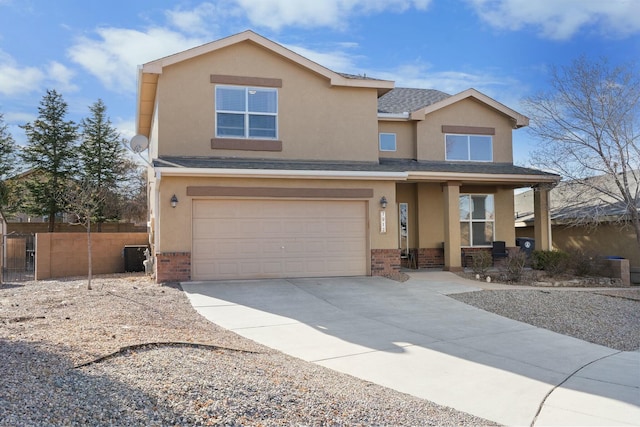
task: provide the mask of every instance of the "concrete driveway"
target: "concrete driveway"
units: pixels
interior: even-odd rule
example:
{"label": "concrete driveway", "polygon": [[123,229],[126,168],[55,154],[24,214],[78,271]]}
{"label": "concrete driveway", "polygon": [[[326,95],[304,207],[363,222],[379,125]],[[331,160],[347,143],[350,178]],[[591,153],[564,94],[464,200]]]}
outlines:
{"label": "concrete driveway", "polygon": [[477,290],[473,283],[446,272],[420,272],[404,283],[374,277],[204,282],[189,282],[182,285],[192,304],[207,319],[242,336],[296,357],[394,389],[506,425],[640,425],[640,352],[621,352],[535,327],[483,311],[449,298],[447,294]]}

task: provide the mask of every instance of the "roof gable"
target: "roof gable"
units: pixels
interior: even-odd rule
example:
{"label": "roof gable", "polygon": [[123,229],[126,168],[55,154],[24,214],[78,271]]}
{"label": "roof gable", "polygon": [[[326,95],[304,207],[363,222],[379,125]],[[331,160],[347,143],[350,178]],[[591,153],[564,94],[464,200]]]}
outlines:
{"label": "roof gable", "polygon": [[164,68],[203,55],[241,43],[249,42],[259,46],[328,80],[331,86],[336,86],[377,89],[378,97],[395,87],[393,81],[373,79],[368,77],[337,73],[299,54],[252,31],[248,30],[243,32],[152,61],[144,64],[139,68],[137,110],[137,121],[136,125],[137,133],[149,136],[152,116],[155,103],[155,94],[157,87],[158,76],[162,74]]}
{"label": "roof gable", "polygon": [[252,42],[313,72],[328,79],[332,85],[338,86],[362,87],[383,89],[385,92],[393,88],[394,82],[338,73],[331,70],[299,54],[252,31],[248,30],[243,32],[162,58],[147,63],[142,66],[142,73],[148,73],[161,74],[164,67],[168,66],[243,42]]}
{"label": "roof gable", "polygon": [[528,126],[529,122],[529,118],[521,114],[499,102],[480,92],[475,89],[471,88],[457,94],[450,96],[411,112],[410,117],[414,120],[424,120],[426,115],[433,112],[449,106],[465,99],[471,98],[507,116],[512,119],[514,128],[518,128]]}

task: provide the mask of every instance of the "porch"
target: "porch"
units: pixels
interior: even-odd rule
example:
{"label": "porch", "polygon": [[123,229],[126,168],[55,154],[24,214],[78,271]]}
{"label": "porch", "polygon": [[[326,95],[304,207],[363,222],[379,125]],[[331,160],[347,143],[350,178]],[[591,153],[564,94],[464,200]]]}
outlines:
{"label": "porch", "polygon": [[[447,270],[459,270],[468,265],[471,254],[478,251],[492,251],[494,241],[505,242],[506,251],[517,249],[514,221],[514,190],[524,186],[519,182],[475,182],[453,181],[437,182],[425,180],[396,184],[396,198],[398,213],[398,228],[397,232],[402,266],[410,268],[429,268],[438,267]],[[535,193],[535,209],[536,224],[534,224],[536,249],[551,250],[551,233],[548,204],[548,194],[552,186],[545,183],[539,183],[534,185]]]}

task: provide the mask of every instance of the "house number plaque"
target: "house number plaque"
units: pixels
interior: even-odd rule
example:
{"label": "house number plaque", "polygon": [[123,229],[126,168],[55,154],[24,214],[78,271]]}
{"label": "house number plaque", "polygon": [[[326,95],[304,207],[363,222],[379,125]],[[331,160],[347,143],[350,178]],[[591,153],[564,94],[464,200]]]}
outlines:
{"label": "house number plaque", "polygon": [[384,211],[380,211],[380,232],[381,234],[386,233],[386,212]]}

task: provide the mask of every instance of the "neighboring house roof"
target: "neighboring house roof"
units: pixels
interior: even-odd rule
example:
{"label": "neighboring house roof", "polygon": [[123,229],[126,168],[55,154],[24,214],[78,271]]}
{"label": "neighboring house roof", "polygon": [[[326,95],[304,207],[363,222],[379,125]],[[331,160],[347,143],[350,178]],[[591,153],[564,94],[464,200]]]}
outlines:
{"label": "neighboring house roof", "polygon": [[507,163],[471,162],[429,161],[421,161],[398,159],[382,159],[378,162],[339,162],[278,160],[274,159],[264,160],[198,157],[164,156],[154,161],[154,168],[163,168],[165,172],[176,174],[216,174],[215,170],[236,171],[284,171],[341,172],[367,172],[385,174],[393,173],[394,178],[399,178],[398,174],[402,174],[406,180],[412,177],[434,181],[453,180],[457,179],[463,181],[470,179],[482,182],[502,182],[523,185],[543,182],[556,183],[560,176],[533,169],[526,168]]}
{"label": "neighboring house roof", "polygon": [[[577,181],[567,181],[561,183],[551,191],[549,200],[551,220],[559,223],[567,221],[588,223],[592,222],[615,221],[622,219],[627,215],[626,204],[610,195],[586,186]],[[516,222],[521,226],[533,221],[533,189],[516,195],[514,201]],[[606,192],[615,193],[619,191],[612,176],[608,175],[602,175],[588,178],[587,182],[602,189]],[[632,193],[636,191],[637,184],[630,181]],[[638,198],[638,208],[640,211],[640,198]]]}
{"label": "neighboring house roof", "polygon": [[395,114],[410,113],[445,99],[452,95],[433,89],[397,88],[394,89],[380,97],[378,101],[378,112]]}
{"label": "neighboring house roof", "polygon": [[377,89],[379,96],[394,88],[394,81],[374,79],[363,76],[337,73],[299,54],[252,31],[248,30],[243,32],[190,49],[143,64],[139,69],[137,110],[137,121],[136,125],[137,133],[149,136],[155,101],[155,94],[157,86],[158,75],[162,74],[164,67],[178,63],[228,47],[232,45],[244,42],[251,42],[287,59],[327,79],[332,86],[360,87]]}

